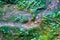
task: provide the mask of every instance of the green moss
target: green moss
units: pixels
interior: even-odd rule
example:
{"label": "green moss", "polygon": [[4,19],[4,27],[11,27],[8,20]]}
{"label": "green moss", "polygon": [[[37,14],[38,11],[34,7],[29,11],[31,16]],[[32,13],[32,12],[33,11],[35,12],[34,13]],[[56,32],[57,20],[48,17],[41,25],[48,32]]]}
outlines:
{"label": "green moss", "polygon": [[21,16],[20,22],[24,23],[28,22],[28,18],[25,16]]}

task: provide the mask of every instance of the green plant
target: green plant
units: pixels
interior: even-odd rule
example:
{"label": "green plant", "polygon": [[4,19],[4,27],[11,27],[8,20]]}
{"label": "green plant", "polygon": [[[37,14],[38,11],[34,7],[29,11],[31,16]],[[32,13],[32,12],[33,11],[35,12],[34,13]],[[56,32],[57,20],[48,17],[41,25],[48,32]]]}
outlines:
{"label": "green plant", "polygon": [[37,11],[38,8],[45,8],[46,4],[46,0],[45,1],[41,0],[20,0],[18,3],[18,5],[19,9],[27,11],[33,13],[36,11]]}
{"label": "green plant", "polygon": [[[43,17],[41,22],[41,26],[42,30],[46,30],[44,32],[46,36],[48,36],[50,40],[54,40],[55,37],[58,36],[57,33],[58,35],[58,29],[60,25],[60,12],[56,12],[58,13],[49,14]],[[55,35],[56,35],[57,36],[55,36]]]}
{"label": "green plant", "polygon": [[21,0],[19,1],[18,1],[17,5],[19,10],[27,11],[28,12],[32,14],[34,20],[36,19],[34,19],[38,13],[46,9],[47,6],[46,1],[47,0]]}
{"label": "green plant", "polygon": [[2,7],[4,3],[1,1],[0,2],[0,7]]}
{"label": "green plant", "polygon": [[5,3],[16,4],[18,0],[0,0]]}
{"label": "green plant", "polygon": [[16,15],[12,15],[10,16],[8,21],[17,22],[19,22],[21,17],[22,16]]}
{"label": "green plant", "polygon": [[24,23],[28,22],[28,18],[25,16],[21,16],[20,22]]}
{"label": "green plant", "polygon": [[1,40],[15,40],[20,37],[21,38],[24,34],[25,36],[26,30],[24,28],[20,28],[21,26],[20,27],[8,26],[1,26],[0,29],[0,33],[1,31],[3,35],[3,39]]}
{"label": "green plant", "polygon": [[12,15],[11,17],[10,15],[9,21],[15,22],[19,22],[24,23],[28,22],[28,18],[26,16],[20,15]]}
{"label": "green plant", "polygon": [[[48,14],[48,15],[43,16],[40,26],[34,28],[30,28],[30,29],[25,29],[21,27],[21,25],[19,27],[13,27],[13,26],[2,26],[0,27],[0,32],[2,32],[3,35],[3,39],[2,40],[54,40],[54,39],[58,35],[58,29],[60,25],[60,11],[55,13],[54,12],[52,14]],[[20,16],[20,15],[13,15],[10,17],[8,21],[12,21],[12,22],[19,22],[19,21],[21,22],[24,23],[28,21],[28,18],[26,16]],[[28,1],[29,2],[28,5],[26,9],[28,9],[29,10],[29,13],[31,10],[30,10],[31,5],[30,4],[32,4],[33,7],[35,1],[33,0]],[[35,9],[32,9],[34,14],[33,16],[35,18],[36,15],[38,14],[36,13]],[[1,14],[0,15],[3,15],[2,11],[3,12],[2,9],[0,10]],[[22,5],[22,8],[25,8],[25,6],[21,4]],[[24,3],[24,1],[20,0],[20,2]],[[40,2],[40,0],[36,0],[39,1],[37,4]],[[35,8],[39,8],[34,6]],[[38,10],[37,12],[39,12]],[[33,4],[32,3],[33,3]],[[40,8],[41,9],[41,8]],[[25,9],[24,9],[25,10]],[[35,12],[35,13],[34,13]]]}
{"label": "green plant", "polygon": [[3,8],[0,7],[0,17],[4,15],[4,11]]}

